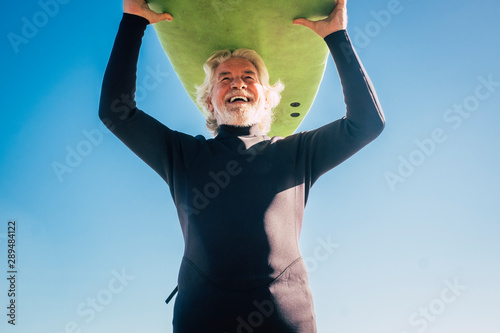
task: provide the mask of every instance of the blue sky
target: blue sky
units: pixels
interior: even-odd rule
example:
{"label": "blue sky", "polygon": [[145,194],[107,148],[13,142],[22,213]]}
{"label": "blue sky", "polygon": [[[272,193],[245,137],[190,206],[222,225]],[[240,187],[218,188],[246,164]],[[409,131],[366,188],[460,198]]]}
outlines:
{"label": "blue sky", "polygon": [[[349,33],[378,93],[388,124],[380,137],[349,160],[320,178],[313,188],[307,206],[300,246],[308,266],[319,332],[361,332],[408,333],[421,332],[488,333],[499,332],[500,220],[500,178],[497,173],[500,114],[499,20],[500,4],[492,0],[471,3],[454,1],[348,1]],[[81,1],[60,1],[58,10],[44,22],[17,46],[8,41],[12,33],[22,35],[23,20],[43,19],[41,4],[33,0],[20,6],[8,1],[1,14],[1,90],[4,103],[0,125],[0,266],[3,276],[7,276],[7,221],[17,220],[17,326],[7,325],[7,279],[0,281],[1,332],[171,332],[172,306],[162,303],[175,285],[183,247],[182,236],[167,186],[159,177],[102,126],[97,116],[101,81],[121,15],[121,1],[100,3],[98,10]],[[206,135],[202,117],[181,86],[161,48],[153,28],[147,28],[139,64],[139,80],[147,74],[147,67],[159,68],[169,76],[139,101],[139,107],[169,126],[185,133]],[[299,130],[313,129],[343,116],[344,108],[338,77],[331,60],[317,99]],[[71,171],[58,176],[53,168],[54,163],[66,164]],[[76,149],[85,152],[80,158],[65,159]]]}

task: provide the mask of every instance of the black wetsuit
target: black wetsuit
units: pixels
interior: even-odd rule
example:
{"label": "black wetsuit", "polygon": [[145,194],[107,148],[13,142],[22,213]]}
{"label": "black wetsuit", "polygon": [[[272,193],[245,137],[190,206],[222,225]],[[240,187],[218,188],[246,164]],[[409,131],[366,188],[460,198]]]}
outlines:
{"label": "black wetsuit", "polygon": [[124,14],[104,77],[99,113],[100,117],[110,130],[164,179],[168,185],[177,210],[185,242],[185,248],[178,278],[179,289],[174,308],[174,332],[190,333],[197,332],[274,332],[315,332],[316,328],[312,297],[308,284],[307,271],[298,246],[304,210],[310,189],[319,176],[345,160],[379,135],[384,125],[383,115],[374,90],[344,30],[325,37],[336,64],[341,79],[347,110],[345,117],[312,131],[298,133],[285,138],[278,137],[270,138],[259,132],[258,126],[240,128],[223,125],[217,137],[208,140],[201,136],[195,137],[172,130],[137,108],[133,99],[139,50],[148,21],[138,16]]}

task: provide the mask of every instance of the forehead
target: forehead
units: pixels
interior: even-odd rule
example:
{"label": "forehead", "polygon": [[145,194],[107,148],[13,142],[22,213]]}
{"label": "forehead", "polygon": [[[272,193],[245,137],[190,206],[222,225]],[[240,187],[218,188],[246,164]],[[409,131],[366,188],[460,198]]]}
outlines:
{"label": "forehead", "polygon": [[246,72],[251,71],[257,74],[257,69],[248,59],[240,58],[231,58],[218,65],[215,73],[217,77],[221,73],[231,73],[235,74],[241,72]]}

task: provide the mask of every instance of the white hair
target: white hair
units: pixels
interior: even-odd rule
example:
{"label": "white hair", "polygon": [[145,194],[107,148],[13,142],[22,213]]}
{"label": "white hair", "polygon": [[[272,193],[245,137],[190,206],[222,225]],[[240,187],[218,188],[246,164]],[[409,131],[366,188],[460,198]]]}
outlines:
{"label": "white hair", "polygon": [[259,123],[259,127],[262,133],[267,134],[270,130],[273,119],[273,109],[280,103],[282,90],[285,88],[279,79],[274,85],[270,85],[269,80],[269,74],[263,60],[257,52],[249,49],[237,49],[233,51],[227,49],[214,52],[205,63],[203,67],[206,75],[203,84],[197,87],[197,97],[196,101],[198,105],[202,110],[206,118],[206,125],[208,130],[212,132],[216,136],[219,129],[219,125],[213,113],[209,111],[209,100],[214,84],[214,78],[217,67],[226,60],[233,58],[241,58],[249,60],[256,68],[259,81],[263,87],[268,106],[264,115]]}

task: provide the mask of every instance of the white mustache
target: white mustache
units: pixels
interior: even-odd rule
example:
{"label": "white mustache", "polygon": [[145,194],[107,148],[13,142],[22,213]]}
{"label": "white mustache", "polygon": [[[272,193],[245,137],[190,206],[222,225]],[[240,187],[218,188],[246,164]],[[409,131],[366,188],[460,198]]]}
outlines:
{"label": "white mustache", "polygon": [[226,101],[227,101],[234,97],[245,97],[249,99],[249,100],[252,99],[253,101],[254,97],[252,94],[244,93],[230,93],[232,94],[227,94],[224,99]]}

